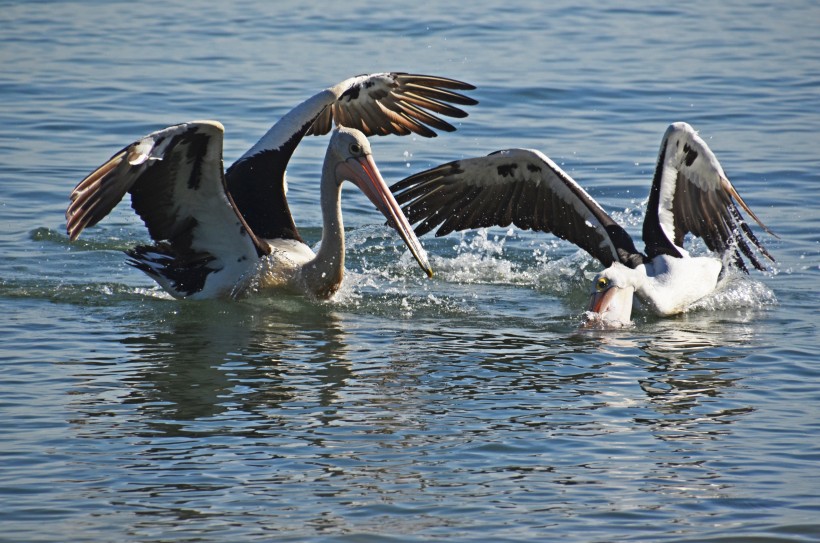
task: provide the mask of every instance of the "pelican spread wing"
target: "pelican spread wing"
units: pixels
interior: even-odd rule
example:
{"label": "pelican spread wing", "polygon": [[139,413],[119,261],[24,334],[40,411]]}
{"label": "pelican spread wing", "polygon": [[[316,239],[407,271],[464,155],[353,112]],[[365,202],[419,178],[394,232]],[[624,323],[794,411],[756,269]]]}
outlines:
{"label": "pelican spread wing", "polygon": [[426,137],[435,137],[435,130],[451,131],[456,129],[437,115],[462,118],[468,114],[458,107],[477,104],[475,100],[456,92],[475,89],[471,84],[441,77],[393,72],[358,76],[347,79],[310,97],[287,113],[249,150],[227,170],[226,177],[228,188],[240,212],[258,237],[269,239],[291,239],[302,241],[288,207],[285,184],[285,171],[293,153],[305,134],[321,135],[329,132],[334,124],[358,129],[367,136],[392,134],[405,135],[413,133]]}
{"label": "pelican spread wing", "polygon": [[144,222],[155,245],[141,246],[129,251],[130,263],[156,278],[161,274],[170,284],[170,290],[181,297],[200,292],[211,274],[221,275],[219,282],[232,285],[269,249],[258,240],[237,212],[225,190],[222,159],[223,127],[216,121],[201,121],[176,125],[154,132],[125,147],[79,183],[72,192],[66,215],[68,236],[74,241],[86,227],[99,223],[128,192],[131,196],[131,205]]}
{"label": "pelican spread wing", "polygon": [[590,195],[555,163],[539,151],[523,149],[508,149],[485,156],[454,161],[411,176],[390,187],[412,225],[418,223],[414,231],[420,236],[437,228],[436,235],[443,236],[453,231],[493,226],[505,227],[512,224],[520,228],[551,233],[580,247],[607,266],[616,261],[628,264],[638,255],[630,236],[600,206]]}
{"label": "pelican spread wing", "polygon": [[643,238],[648,258],[663,254],[680,257],[686,254],[683,245],[686,234],[690,233],[703,239],[709,249],[721,255],[732,250],[736,266],[746,271],[741,252],[748,258],[754,267],[761,270],[765,268],[751,249],[750,244],[769,260],[774,260],[753,233],[738,209],[738,204],[769,234],[774,235],[749,208],[729,181],[715,155],[704,141],[689,124],[678,122],[669,126],[662,140],[643,227]]}
{"label": "pelican spread wing", "polygon": [[431,128],[448,132],[454,131],[455,127],[440,118],[436,114],[463,119],[468,113],[453,105],[469,106],[477,104],[476,100],[455,92],[475,89],[473,85],[452,79],[434,76],[393,72],[358,76],[346,80],[333,88],[337,98],[322,110],[308,130],[308,134],[320,135],[329,132],[334,123],[358,129],[367,135],[406,135],[413,133],[426,137],[435,137],[436,133]]}

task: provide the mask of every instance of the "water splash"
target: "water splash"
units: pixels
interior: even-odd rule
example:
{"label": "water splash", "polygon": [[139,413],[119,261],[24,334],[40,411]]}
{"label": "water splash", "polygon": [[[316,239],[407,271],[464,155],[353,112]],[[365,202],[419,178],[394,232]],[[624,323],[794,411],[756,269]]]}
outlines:
{"label": "water splash", "polygon": [[732,270],[719,281],[716,290],[690,307],[689,311],[714,311],[746,308],[761,309],[765,307],[777,305],[777,299],[774,292],[763,283],[755,280],[739,271]]}
{"label": "water splash", "polygon": [[636,326],[635,321],[623,322],[604,319],[602,314],[590,311],[585,311],[583,315],[580,327],[583,330],[589,331],[594,330],[617,330],[630,329]]}
{"label": "water splash", "polygon": [[457,244],[452,247],[453,257],[439,256],[433,257],[433,263],[443,277],[450,281],[461,283],[528,283],[529,279],[519,264],[505,257],[504,246],[511,232],[503,236],[495,235],[491,237],[487,229],[482,229],[473,234],[462,234]]}
{"label": "water splash", "polygon": [[[586,306],[589,282],[601,265],[585,252],[552,236],[514,229],[483,229],[446,237],[423,239],[436,275],[430,280],[420,273],[415,261],[392,229],[383,225],[368,225],[347,231],[347,253],[346,276],[338,293],[329,301],[308,301],[308,307],[322,306],[399,318],[460,318],[486,311],[482,306],[504,304],[509,314],[530,318],[549,319],[558,316],[567,318],[567,308],[574,308],[571,318],[579,324],[586,323],[586,328],[599,328],[595,321],[584,317],[582,309]],[[95,305],[115,303],[134,299],[167,300],[171,298],[156,286],[129,285],[129,275],[124,275],[122,282],[102,281],[92,284],[67,283],[56,277],[22,281],[9,278],[0,286],[4,296],[43,298],[61,302]],[[756,309],[777,304],[776,296],[766,285],[740,272],[731,272],[722,279],[716,291],[690,308],[690,314],[746,308]],[[70,247],[104,254],[128,244],[127,237],[108,236],[90,240],[87,245]],[[68,246],[66,235],[43,227],[30,233],[32,240]],[[612,214],[625,223],[639,223],[645,202],[638,202],[635,206]],[[639,309],[633,317],[639,322],[653,317]],[[541,297],[542,301],[531,307],[533,295]],[[695,253],[706,252],[705,248],[695,244]]]}

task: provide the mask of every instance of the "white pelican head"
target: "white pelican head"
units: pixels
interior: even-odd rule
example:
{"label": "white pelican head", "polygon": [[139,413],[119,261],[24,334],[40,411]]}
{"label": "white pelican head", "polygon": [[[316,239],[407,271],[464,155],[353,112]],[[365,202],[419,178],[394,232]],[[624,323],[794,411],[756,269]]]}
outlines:
{"label": "white pelican head", "polygon": [[631,313],[633,305],[633,297],[641,274],[639,270],[633,269],[616,262],[595,277],[592,285],[588,312],[592,313],[586,325],[601,324],[605,326],[623,326],[631,324]]}

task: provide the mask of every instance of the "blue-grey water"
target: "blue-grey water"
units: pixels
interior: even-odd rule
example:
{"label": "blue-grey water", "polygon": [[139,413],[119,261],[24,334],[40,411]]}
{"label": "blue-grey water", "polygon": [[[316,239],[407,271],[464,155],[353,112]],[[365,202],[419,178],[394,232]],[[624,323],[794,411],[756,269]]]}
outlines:
{"label": "blue-grey water", "polygon": [[[816,2],[693,1],[684,3],[516,1],[337,3],[272,2],[201,3],[167,2],[1,2],[0,22],[0,541],[165,542],[288,541],[298,542],[565,541],[775,542],[820,540],[820,376],[818,314],[820,275],[820,8]],[[663,320],[639,312],[631,329],[579,332],[589,274],[598,268],[588,256],[547,235],[500,228],[423,240],[437,275],[428,281],[362,194],[346,188],[343,207],[348,234],[348,274],[337,299],[322,304],[294,297],[199,303],[172,301],[140,272],[126,265],[121,251],[148,238],[127,203],[73,244],[66,239],[63,216],[69,192],[79,180],[118,149],[152,130],[191,119],[218,119],[226,126],[225,161],[237,159],[280,115],[314,92],[355,74],[389,70],[437,74],[472,82],[479,102],[454,133],[435,138],[373,138],[375,157],[389,183],[441,162],[514,146],[540,149],[559,163],[637,236],[661,135],[670,122],[684,120],[700,130],[744,199],[780,239],[757,232],[778,261],[770,272],[731,276],[717,293],[683,316]],[[289,168],[290,200],[298,224],[312,244],[321,238],[316,183],[327,138],[311,138],[300,147]]]}

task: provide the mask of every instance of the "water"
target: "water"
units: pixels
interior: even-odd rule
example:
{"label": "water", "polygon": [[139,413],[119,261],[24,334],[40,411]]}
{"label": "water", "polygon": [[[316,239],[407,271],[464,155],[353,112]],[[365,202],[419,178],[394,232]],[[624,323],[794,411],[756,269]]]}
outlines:
{"label": "water", "polygon": [[[0,538],[4,541],[613,541],[815,541],[820,539],[820,372],[816,361],[820,212],[816,195],[820,114],[820,8],[811,3],[699,2],[651,7],[635,2],[608,8],[595,3],[479,2],[448,6],[427,2],[376,7],[358,1],[319,6],[251,1],[198,7],[172,0],[161,4],[122,2],[5,2],[0,13],[0,248],[0,418]],[[195,304],[169,300],[141,273],[125,265],[121,251],[147,238],[127,204],[72,245],[66,241],[63,214],[73,184],[120,147],[157,128],[195,118],[215,118],[226,124],[226,162],[237,158],[285,111],[312,93],[351,75],[384,69],[438,74],[474,82],[479,103],[455,133],[433,139],[374,138],[375,156],[388,182],[450,159],[513,146],[539,148],[564,167],[637,236],[661,134],[670,122],[684,119],[702,132],[747,203],[781,238],[761,237],[778,261],[771,273],[734,276],[696,310],[672,320],[638,314],[631,329],[579,332],[589,273],[598,268],[588,256],[548,236],[504,229],[423,239],[437,276],[428,281],[363,196],[348,188],[344,195],[349,274],[336,300],[318,304],[295,297]],[[320,238],[320,216],[313,192],[327,138],[312,138],[301,145],[289,169],[291,203],[303,234],[313,243]]]}

